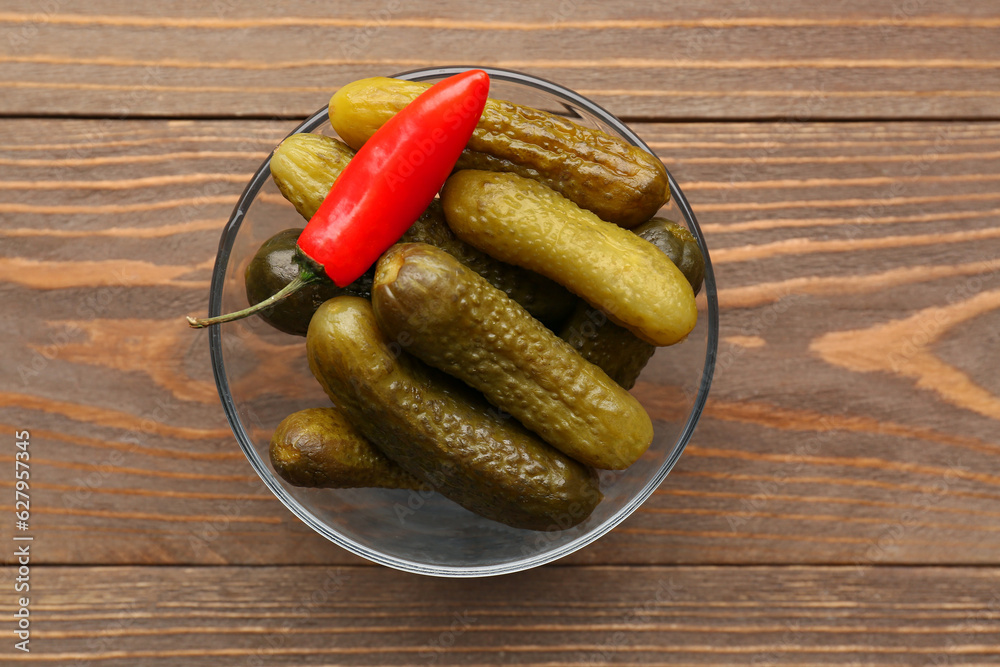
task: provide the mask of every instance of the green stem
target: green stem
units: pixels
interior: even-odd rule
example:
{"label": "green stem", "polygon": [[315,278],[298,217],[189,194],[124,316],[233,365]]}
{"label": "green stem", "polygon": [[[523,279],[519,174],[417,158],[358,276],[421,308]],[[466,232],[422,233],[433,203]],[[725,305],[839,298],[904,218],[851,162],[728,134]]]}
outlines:
{"label": "green stem", "polygon": [[200,328],[241,319],[265,309],[288,297],[306,285],[320,280],[321,276],[314,272],[303,268],[300,273],[283,288],[273,295],[254,305],[236,312],[209,318],[197,318],[187,317],[188,324],[194,328]]}

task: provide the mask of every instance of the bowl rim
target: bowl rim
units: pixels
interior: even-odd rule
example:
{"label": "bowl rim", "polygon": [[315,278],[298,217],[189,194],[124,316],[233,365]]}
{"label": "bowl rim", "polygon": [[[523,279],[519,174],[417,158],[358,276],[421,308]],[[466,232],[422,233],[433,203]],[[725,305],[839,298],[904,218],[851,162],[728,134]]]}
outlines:
{"label": "bowl rim", "polygon": [[[507,574],[532,568],[557,560],[586,546],[608,533],[643,504],[667,476],[681,456],[695,429],[706,403],[713,377],[717,354],[719,330],[718,296],[708,247],[689,203],[673,177],[667,169],[671,196],[680,209],[696,238],[705,260],[705,288],[708,331],[705,362],[695,402],[668,458],[648,483],[621,508],[602,523],[579,537],[557,548],[503,563],[481,566],[456,566],[417,562],[384,554],[339,533],[310,512],[279,483],[259,455],[241,420],[230,390],[224,364],[221,330],[219,326],[209,327],[209,343],[212,367],[219,396],[234,436],[256,473],[283,505],[312,529],[335,544],[369,561],[406,572],[451,578],[491,576]],[[538,89],[584,109],[609,126],[634,145],[656,155],[626,124],[594,102],[571,90],[545,79],[517,71],[490,67],[442,66],[409,70],[391,76],[402,80],[419,81],[456,74],[469,69],[483,69],[493,79],[521,84]],[[241,195],[222,233],[212,276],[209,299],[209,316],[220,315],[226,269],[234,242],[248,208],[270,175],[269,164],[273,150],[260,165]],[[329,119],[325,106],[299,124],[289,135],[313,130]]]}

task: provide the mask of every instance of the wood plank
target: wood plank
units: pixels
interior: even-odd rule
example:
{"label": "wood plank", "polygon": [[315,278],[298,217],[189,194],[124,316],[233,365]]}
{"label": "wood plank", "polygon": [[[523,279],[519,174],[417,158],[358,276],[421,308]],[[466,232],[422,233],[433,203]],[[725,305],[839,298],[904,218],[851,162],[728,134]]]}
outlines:
{"label": "wood plank", "polygon": [[[998,396],[1000,229],[1000,123],[817,123],[637,124],[683,185],[708,235],[722,292],[722,340],[711,401],[689,448],[670,477],[641,509],[611,534],[566,560],[576,564],[689,563],[996,564],[1000,562]],[[246,179],[269,148],[291,128],[289,121],[48,121],[0,123],[0,285],[12,316],[0,322],[0,422],[9,430],[33,430],[32,494],[39,564],[204,564],[359,563],[294,519],[254,476],[228,430],[211,378],[205,334],[186,330],[181,315],[205,312],[209,274],[221,228]],[[656,417],[672,410],[667,378],[649,377],[635,392]],[[298,354],[294,340],[286,353],[276,348],[272,372],[282,372],[287,354]]]}
{"label": "wood plank", "polygon": [[120,0],[101,0],[74,7],[58,5],[0,10],[0,113],[9,115],[224,116],[301,117],[324,105],[337,86],[358,78],[451,63],[511,68],[556,81],[589,96],[619,115],[635,118],[1000,118],[1000,16],[994,2],[936,3],[849,0],[833,6],[785,1],[767,3],[598,2],[591,0],[557,3],[499,3],[486,10],[453,0],[428,4],[384,0],[378,3],[218,2],[205,5],[165,2],[143,7]]}
{"label": "wood plank", "polygon": [[[851,568],[682,567],[626,568],[550,567],[500,578],[473,580],[432,579],[383,569],[344,567],[170,568],[44,567],[32,572],[30,655],[3,648],[8,663],[183,666],[304,665],[484,664],[569,665],[597,664],[672,665],[994,664],[1000,647],[1000,571],[993,568],[880,568],[867,574]],[[14,612],[8,595],[0,602],[5,614]]]}

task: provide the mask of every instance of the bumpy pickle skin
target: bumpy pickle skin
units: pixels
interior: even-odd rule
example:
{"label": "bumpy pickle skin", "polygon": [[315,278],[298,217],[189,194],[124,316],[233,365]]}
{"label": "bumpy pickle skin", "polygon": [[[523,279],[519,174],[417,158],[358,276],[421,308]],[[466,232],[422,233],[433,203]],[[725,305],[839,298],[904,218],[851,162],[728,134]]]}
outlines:
{"label": "bumpy pickle skin", "polygon": [[[534,272],[497,260],[458,239],[446,225],[440,201],[436,199],[400,240],[429,243],[445,250],[485,277],[495,286],[523,305],[534,316],[548,325],[555,326],[566,320],[576,305],[577,299],[558,284]],[[315,214],[338,176],[353,155],[353,150],[342,142],[322,135],[302,133],[288,136],[275,151],[271,161],[272,177],[284,196],[307,221]],[[372,273],[367,273],[361,280],[360,288],[370,287]],[[359,296],[368,296],[359,289],[352,292]],[[306,317],[300,328],[304,330],[309,325]]]}
{"label": "bumpy pickle skin", "polygon": [[443,251],[425,244],[396,244],[385,253],[377,265],[371,300],[379,326],[387,335],[408,340],[407,350],[417,357],[482,392],[491,403],[518,420],[558,450],[587,465],[605,469],[624,469],[640,457],[650,446],[654,431],[649,417],[638,401],[515,303],[474,272]]}
{"label": "bumpy pickle skin", "polygon": [[323,135],[308,133],[297,133],[285,138],[274,151],[270,161],[270,169],[273,180],[283,195],[308,222],[316,212],[335,182],[354,154],[354,150],[341,141]]}
{"label": "bumpy pickle skin", "polygon": [[[572,315],[559,331],[559,336],[570,344],[583,357],[601,368],[624,389],[631,389],[655,350],[655,346],[638,338],[634,334],[610,321],[601,311],[582,301]],[[665,218],[656,217],[634,229],[634,233],[659,248],[682,272],[697,295],[704,277],[704,260],[696,239],[686,228]]]}
{"label": "bumpy pickle skin", "polygon": [[704,258],[696,237],[684,226],[659,215],[632,230],[636,235],[648,241],[660,249],[681,271],[691,286],[695,295],[699,293],[704,279],[705,267]]}
{"label": "bumpy pickle skin", "polygon": [[312,319],[307,337],[307,350],[310,368],[333,402],[362,434],[402,468],[458,504],[482,516],[518,528],[534,530],[562,530],[584,522],[602,498],[595,472],[543,443],[514,420],[500,415],[480,395],[403,352],[409,341],[389,338],[378,328],[370,302],[359,298],[339,297],[324,304]]}
{"label": "bumpy pickle skin", "polygon": [[638,338],[634,334],[610,321],[604,313],[582,301],[571,316],[558,331],[559,337],[570,345],[583,358],[604,370],[617,384],[627,390],[633,388],[638,377],[656,350],[656,346]]}
{"label": "bumpy pickle skin", "polygon": [[518,266],[500,261],[457,238],[447,225],[440,200],[435,200],[416,223],[403,235],[399,242],[418,242],[427,243],[445,251],[482,276],[495,287],[520,304],[533,316],[548,326],[554,326],[563,323],[571,313],[579,300],[561,285],[537,273]]}
{"label": "bumpy pickle skin", "polygon": [[[584,127],[566,119],[538,109],[489,98],[478,126],[456,167],[460,169],[475,169],[510,172],[542,182],[603,219],[629,229],[652,217],[669,198],[669,183],[664,166],[656,156],[600,130]],[[334,128],[347,143],[357,150],[387,120],[431,85],[381,77],[358,80],[340,88],[330,100],[329,115]]]}
{"label": "bumpy pickle skin", "polygon": [[269,455],[273,469],[286,481],[295,486],[317,488],[365,488],[420,489],[424,484],[404,471],[361,435],[337,408],[308,408],[289,415],[277,427],[270,442]]}
{"label": "bumpy pickle skin", "polygon": [[682,273],[660,250],[631,232],[601,220],[541,183],[509,173],[463,170],[452,175],[442,190],[442,199],[448,224],[460,239],[503,261],[517,264],[551,278],[605,313],[614,321],[649,343],[659,346],[671,345],[684,339],[697,323],[697,308],[692,288]]}

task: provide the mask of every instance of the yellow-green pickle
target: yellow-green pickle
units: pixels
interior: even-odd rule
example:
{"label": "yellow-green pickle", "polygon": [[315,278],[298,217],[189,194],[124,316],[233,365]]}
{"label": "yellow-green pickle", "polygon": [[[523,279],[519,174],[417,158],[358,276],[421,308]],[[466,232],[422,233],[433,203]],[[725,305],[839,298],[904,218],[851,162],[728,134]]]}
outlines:
{"label": "yellow-green pickle", "polygon": [[[490,98],[474,133],[455,168],[511,172],[540,181],[603,219],[625,227],[633,227],[652,217],[669,198],[669,183],[664,166],[656,156],[600,130],[588,128],[551,113],[501,100]],[[358,149],[392,116],[428,88],[430,84],[378,77],[353,82],[339,89],[330,100],[329,115],[334,129],[351,146]]]}
{"label": "yellow-green pickle", "polygon": [[[495,286],[523,305],[534,316],[547,324],[554,325],[564,321],[576,305],[577,299],[558,284],[534,272],[497,260],[458,239],[446,225],[440,201],[436,199],[404,235],[400,241],[424,242],[442,248],[482,275]],[[352,149],[336,139],[317,134],[299,133],[287,137],[275,151],[271,159],[272,178],[284,196],[306,220],[310,220],[320,206],[336,179],[354,154]],[[308,317],[301,328],[308,327]],[[366,274],[369,286],[371,276]]]}
{"label": "yellow-green pickle", "polygon": [[[631,389],[656,348],[652,345],[612,322],[598,309],[582,301],[570,318],[559,330],[559,336],[570,344],[583,357],[601,368],[624,389]],[[704,274],[704,260],[696,239],[686,228],[665,218],[656,217],[633,230],[636,235],[648,241],[660,249],[682,272],[696,295],[700,289]]]}
{"label": "yellow-green pickle", "polygon": [[550,445],[587,465],[607,469],[625,469],[650,446],[654,431],[649,417],[638,401],[505,295],[447,253],[426,244],[396,244],[378,260],[371,299],[379,326],[390,337],[404,342],[409,352],[482,392],[490,402],[542,437]]}
{"label": "yellow-green pickle", "polygon": [[285,138],[274,151],[270,160],[270,170],[273,180],[283,195],[308,222],[316,213],[335,181],[354,155],[354,150],[341,141],[323,135],[308,133],[297,133]]}
{"label": "yellow-green pickle", "polygon": [[321,488],[388,488],[419,489],[424,485],[390,460],[364,437],[336,408],[310,408],[289,415],[280,423],[271,439],[269,454],[272,466],[281,477],[295,486]]}
{"label": "yellow-green pickle", "polygon": [[559,283],[644,340],[658,346],[670,345],[680,341],[694,328],[697,320],[697,308],[692,287],[678,268],[656,247],[629,231],[604,221],[539,182],[510,173],[464,170],[452,174],[442,190],[442,199],[448,224],[460,239],[500,259],[536,271]]}
{"label": "yellow-green pickle", "polygon": [[378,328],[370,301],[354,297],[339,297],[326,302],[312,318],[306,340],[310,368],[332,401],[366,438],[403,469],[460,505],[482,516],[514,527],[536,530],[561,530],[585,521],[602,498],[594,471],[547,445],[508,416],[501,415],[477,393],[410,356],[403,348],[409,345],[407,339],[389,337]]}

